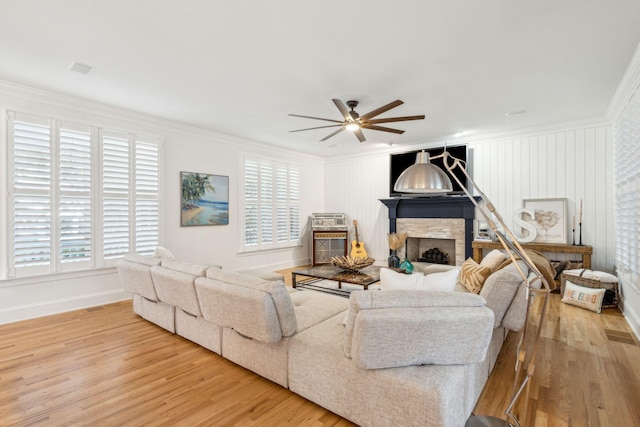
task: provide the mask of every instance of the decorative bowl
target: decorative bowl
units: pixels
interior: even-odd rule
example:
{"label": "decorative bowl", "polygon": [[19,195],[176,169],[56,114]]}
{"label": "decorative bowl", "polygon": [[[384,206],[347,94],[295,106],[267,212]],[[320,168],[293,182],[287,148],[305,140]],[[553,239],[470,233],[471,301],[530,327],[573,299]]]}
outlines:
{"label": "decorative bowl", "polygon": [[331,264],[348,271],[357,271],[368,266],[372,265],[375,261],[375,259],[368,257],[362,257],[340,256],[335,256],[331,258]]}

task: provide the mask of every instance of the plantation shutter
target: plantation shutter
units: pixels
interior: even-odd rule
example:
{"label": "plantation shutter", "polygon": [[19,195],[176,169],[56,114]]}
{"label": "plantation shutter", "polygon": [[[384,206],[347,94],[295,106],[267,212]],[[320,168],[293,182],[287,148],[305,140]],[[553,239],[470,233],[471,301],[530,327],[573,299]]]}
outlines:
{"label": "plantation shutter", "polygon": [[289,186],[288,203],[289,237],[289,241],[298,241],[300,237],[300,168],[297,166],[289,166],[288,173],[288,179]]}
{"label": "plantation shutter", "polygon": [[60,260],[62,264],[74,263],[73,268],[90,267],[92,252],[92,162],[91,128],[87,127],[74,127],[62,125],[60,129],[59,177],[60,197],[59,206],[60,220]]}
{"label": "plantation shutter", "polygon": [[26,269],[34,273],[47,272],[52,258],[51,235],[52,226],[51,219],[52,208],[51,189],[52,147],[51,138],[52,132],[49,120],[30,117],[22,115],[11,115],[13,124],[11,131],[13,138],[12,150],[13,192],[12,231],[13,235],[12,266],[12,274],[15,270]]}
{"label": "plantation shutter", "polygon": [[158,245],[159,235],[159,142],[155,140],[136,137],[135,148],[135,252],[139,254],[151,254]]}
{"label": "plantation shutter", "polygon": [[132,251],[142,254],[151,254],[160,242],[161,140],[122,132],[101,130],[94,126],[75,124],[9,111],[7,115],[7,165],[8,199],[6,215],[8,225],[2,251],[7,253],[7,268],[0,279],[114,266],[115,260]]}
{"label": "plantation shutter", "polygon": [[243,246],[245,250],[263,249],[286,246],[297,244],[300,232],[299,183],[299,166],[289,164],[275,160],[245,156],[243,160],[244,186],[244,202],[243,211],[244,227]]}
{"label": "plantation shutter", "polygon": [[274,224],[273,220],[274,216],[274,200],[273,193],[274,189],[273,170],[272,166],[269,162],[261,161],[259,167],[259,192],[260,196],[259,205],[259,210],[260,214],[259,219],[259,229],[260,243],[265,244],[273,243],[274,229]]}
{"label": "plantation shutter", "polygon": [[102,139],[103,163],[102,184],[103,200],[103,258],[108,259],[118,258],[130,252],[130,232],[129,223],[130,215],[129,210],[130,164],[129,135],[111,131],[103,131]]}
{"label": "plantation shutter", "polygon": [[615,123],[614,130],[615,198],[616,250],[616,264],[617,270],[624,280],[640,290],[639,278],[640,274],[640,226],[637,215],[640,211],[640,148],[640,88],[637,88],[635,93],[620,116]]}
{"label": "plantation shutter", "polygon": [[244,163],[244,246],[254,246],[258,244],[258,194],[259,172],[258,162],[255,160],[250,160],[246,159]]}

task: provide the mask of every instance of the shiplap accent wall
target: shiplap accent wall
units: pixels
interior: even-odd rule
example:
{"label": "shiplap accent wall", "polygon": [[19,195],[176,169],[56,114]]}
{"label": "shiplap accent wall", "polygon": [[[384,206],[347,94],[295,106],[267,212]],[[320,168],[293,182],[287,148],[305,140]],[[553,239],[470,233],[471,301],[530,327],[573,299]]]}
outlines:
{"label": "shiplap accent wall", "polygon": [[[484,138],[467,141],[470,151],[470,168],[474,179],[503,216],[507,225],[519,236],[520,230],[514,227],[514,211],[522,206],[522,200],[528,198],[566,198],[567,213],[566,218],[568,242],[571,243],[570,228],[573,215],[578,215],[580,200],[583,199],[583,221],[582,242],[595,247],[592,261],[593,269],[613,271],[614,252],[612,160],[612,130],[610,125],[595,123],[576,127],[567,127],[504,137]],[[386,237],[388,230],[388,211],[377,199],[388,197],[389,179],[389,151],[375,155],[357,158],[328,160],[326,168],[325,179],[326,208],[330,210],[345,212],[349,218],[358,218],[360,235],[371,257],[382,260],[388,256]],[[555,259],[564,260],[573,257],[548,254]],[[423,147],[430,147],[438,144],[427,144]]]}

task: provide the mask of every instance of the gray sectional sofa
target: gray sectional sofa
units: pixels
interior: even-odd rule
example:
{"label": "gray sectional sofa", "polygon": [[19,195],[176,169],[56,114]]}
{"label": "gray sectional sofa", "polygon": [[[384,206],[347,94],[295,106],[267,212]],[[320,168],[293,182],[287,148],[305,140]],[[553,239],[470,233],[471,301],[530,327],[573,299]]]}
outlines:
{"label": "gray sectional sofa", "polygon": [[313,291],[301,291],[285,286],[280,275],[250,272],[239,273],[222,270],[219,266],[203,266],[175,260],[130,254],[118,262],[117,267],[124,288],[133,294],[133,309],[140,316],[171,332],[188,339],[362,426],[463,426],[473,409],[495,362],[507,332],[505,321],[518,328],[524,320],[524,298],[521,281],[513,273],[497,272],[487,279],[488,291],[485,296],[459,292],[434,292],[407,290],[352,292],[349,299]]}

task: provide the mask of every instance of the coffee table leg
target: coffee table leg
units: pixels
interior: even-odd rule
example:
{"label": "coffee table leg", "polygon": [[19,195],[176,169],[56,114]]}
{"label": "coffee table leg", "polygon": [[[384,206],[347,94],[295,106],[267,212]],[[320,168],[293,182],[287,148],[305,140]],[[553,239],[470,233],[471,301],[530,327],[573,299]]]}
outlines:
{"label": "coffee table leg", "polygon": [[292,287],[295,288],[297,287],[296,278],[296,274],[294,273],[292,273]]}

